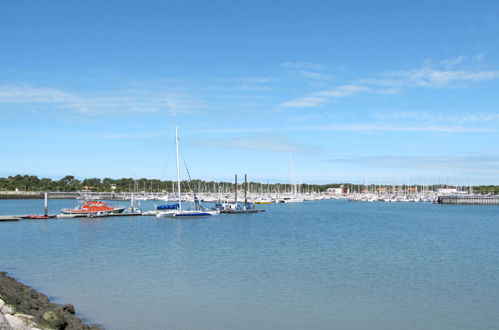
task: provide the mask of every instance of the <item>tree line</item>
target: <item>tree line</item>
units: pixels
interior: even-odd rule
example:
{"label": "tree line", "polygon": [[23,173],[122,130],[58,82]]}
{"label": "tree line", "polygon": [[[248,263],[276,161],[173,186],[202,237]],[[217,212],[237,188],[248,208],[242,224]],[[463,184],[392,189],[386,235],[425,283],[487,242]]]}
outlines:
{"label": "tree line", "polygon": [[[25,191],[74,192],[78,191],[119,192],[173,192],[177,182],[169,180],[148,179],[144,178],[139,179],[127,178],[116,179],[106,178],[88,178],[80,180],[71,175],[67,175],[59,180],[55,180],[48,178],[41,178],[31,175],[19,175],[0,178],[0,191]],[[247,191],[258,193],[274,193],[293,192],[295,188],[300,192],[325,192],[329,188],[337,188],[342,187],[347,188],[351,192],[359,192],[368,191],[375,192],[380,190],[391,191],[435,191],[440,187],[452,187],[448,185],[401,185],[397,186],[387,185],[369,185],[346,183],[325,184],[321,185],[307,184],[301,184],[296,187],[286,183],[278,183],[266,184],[258,182],[248,182]],[[221,182],[197,180],[181,181],[181,191],[195,190],[199,192],[215,192],[228,193],[234,191],[234,182]],[[499,194],[499,186],[492,185],[471,186],[472,191],[476,193],[488,193]],[[243,183],[238,183],[238,189],[243,189]],[[459,189],[468,191],[470,187],[462,187]]]}

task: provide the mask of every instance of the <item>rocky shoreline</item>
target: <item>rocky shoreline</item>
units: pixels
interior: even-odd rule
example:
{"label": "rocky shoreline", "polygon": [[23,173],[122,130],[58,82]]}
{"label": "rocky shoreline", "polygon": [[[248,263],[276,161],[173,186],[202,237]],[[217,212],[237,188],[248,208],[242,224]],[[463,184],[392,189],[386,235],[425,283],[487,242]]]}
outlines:
{"label": "rocky shoreline", "polygon": [[65,305],[61,305],[49,302],[48,297],[23,284],[18,282],[4,272],[0,272],[0,330],[25,330],[48,329],[85,330],[97,330],[102,328],[96,325],[88,325],[82,320],[76,316],[74,306],[69,304]]}

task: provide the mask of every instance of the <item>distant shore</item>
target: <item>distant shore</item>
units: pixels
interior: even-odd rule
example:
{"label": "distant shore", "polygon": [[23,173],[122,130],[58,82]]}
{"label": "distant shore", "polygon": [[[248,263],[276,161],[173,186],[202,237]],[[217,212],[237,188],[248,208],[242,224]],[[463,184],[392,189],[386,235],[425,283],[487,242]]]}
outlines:
{"label": "distant shore", "polygon": [[75,310],[74,306],[69,304],[63,305],[56,304],[49,301],[48,297],[21,283],[9,276],[4,272],[0,272],[0,329],[4,329],[8,330],[13,329],[25,330],[32,329],[55,329],[78,330],[97,330],[102,328],[96,325],[86,325],[82,319],[74,315]]}
{"label": "distant shore", "polygon": [[[11,199],[44,199],[45,192],[28,192],[2,191],[0,194],[0,200]],[[70,192],[71,193],[61,192],[50,192],[48,198],[51,199],[76,199],[79,195],[78,193]]]}

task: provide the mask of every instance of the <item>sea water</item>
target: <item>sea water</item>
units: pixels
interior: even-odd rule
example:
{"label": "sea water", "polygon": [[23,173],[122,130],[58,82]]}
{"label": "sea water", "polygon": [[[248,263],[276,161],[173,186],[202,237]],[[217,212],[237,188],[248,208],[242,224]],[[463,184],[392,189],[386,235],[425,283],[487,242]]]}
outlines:
{"label": "sea water", "polygon": [[[128,217],[34,220],[0,223],[0,270],[46,294],[57,302],[74,304],[79,315],[91,323],[97,323],[108,329],[484,329],[499,329],[499,206],[436,205],[425,203],[368,203],[327,200],[301,203],[262,205],[266,212],[246,215],[229,215],[181,220],[151,217]],[[17,214],[42,213],[43,200],[1,200],[0,214]],[[75,200],[50,200],[50,213],[58,212],[61,208],[75,206]],[[142,202],[142,209],[152,209],[154,202]]]}

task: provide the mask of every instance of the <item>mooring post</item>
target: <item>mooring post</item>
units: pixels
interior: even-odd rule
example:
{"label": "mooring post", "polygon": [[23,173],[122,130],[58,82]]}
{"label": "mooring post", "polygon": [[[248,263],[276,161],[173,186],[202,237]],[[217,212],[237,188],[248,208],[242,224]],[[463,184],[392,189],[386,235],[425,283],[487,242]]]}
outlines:
{"label": "mooring post", "polygon": [[244,192],[244,202],[246,205],[247,201],[247,175],[245,174]]}
{"label": "mooring post", "polygon": [[134,194],[132,191],[131,198],[131,212],[134,213]]}
{"label": "mooring post", "polygon": [[44,215],[47,216],[48,216],[48,194],[49,193],[45,192],[44,197]]}

